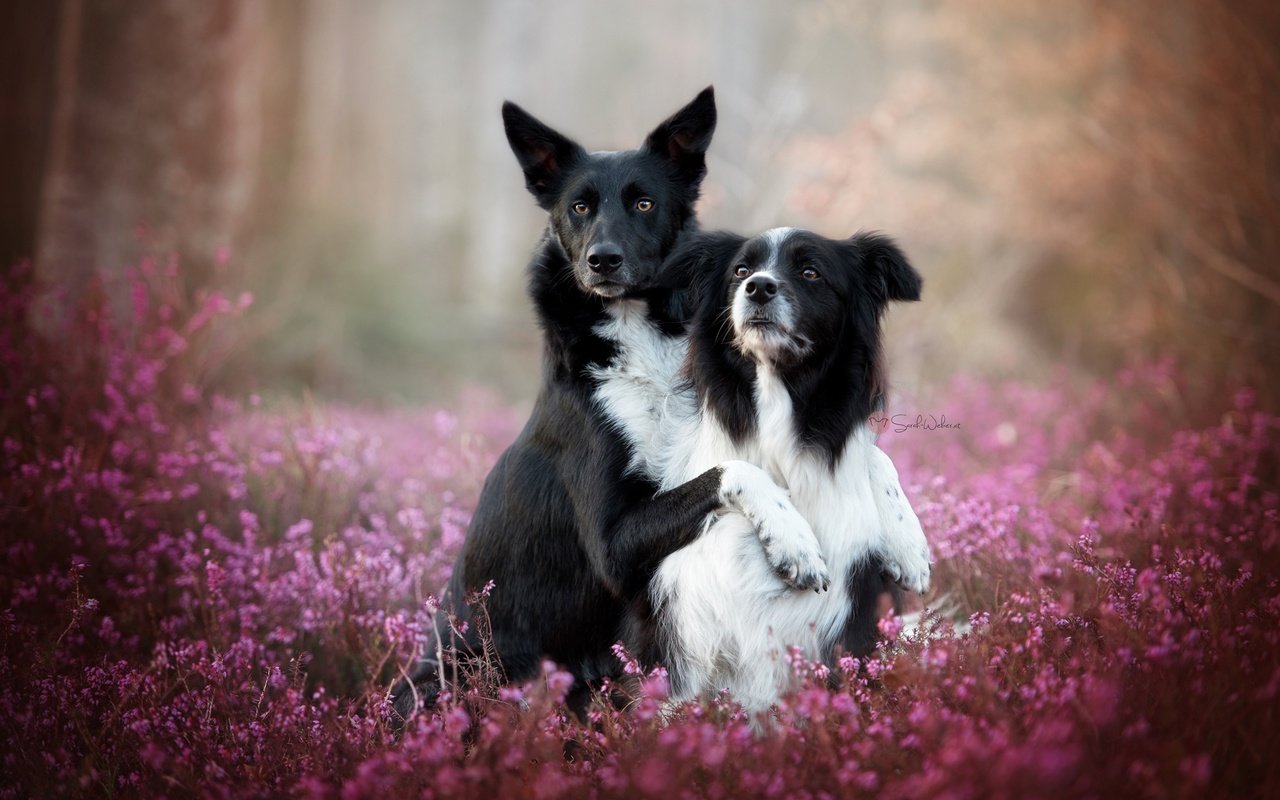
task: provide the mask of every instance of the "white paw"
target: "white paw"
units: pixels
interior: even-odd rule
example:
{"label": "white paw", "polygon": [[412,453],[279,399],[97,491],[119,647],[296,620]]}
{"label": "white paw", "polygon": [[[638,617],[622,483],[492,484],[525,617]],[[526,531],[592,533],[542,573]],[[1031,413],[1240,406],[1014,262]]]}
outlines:
{"label": "white paw", "polygon": [[932,554],[917,516],[907,500],[892,462],[878,447],[871,450],[871,488],[880,521],[882,539],[879,553],[885,565],[885,570],[896,583],[905,589],[923,594],[928,591],[931,575]]}
{"label": "white paw", "polygon": [[757,528],[767,561],[779,578],[791,588],[824,592],[830,588],[830,578],[827,566],[815,536],[807,522],[788,502],[789,512],[764,515]]}
{"label": "white paw", "polygon": [[924,595],[930,587],[932,555],[928,546],[922,536],[915,546],[908,546],[883,554],[886,571],[895,582],[904,589]]}
{"label": "white paw", "polygon": [[743,462],[734,461],[725,463],[721,483],[721,501],[740,511],[754,526],[770,567],[786,585],[794,589],[825,591],[830,587],[830,576],[819,544],[809,524],[792,504],[786,491],[777,486],[762,469]]}

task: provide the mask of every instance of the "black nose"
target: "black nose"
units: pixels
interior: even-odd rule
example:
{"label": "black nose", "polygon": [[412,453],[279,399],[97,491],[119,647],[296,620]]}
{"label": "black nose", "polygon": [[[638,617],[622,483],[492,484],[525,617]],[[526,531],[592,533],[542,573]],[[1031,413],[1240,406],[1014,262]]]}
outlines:
{"label": "black nose", "polygon": [[617,270],[623,264],[623,253],[619,246],[610,242],[593,244],[587,251],[586,259],[591,271],[601,274],[608,274]]}
{"label": "black nose", "polygon": [[767,303],[775,297],[778,291],[778,284],[773,278],[762,275],[756,275],[745,281],[744,290],[748,298],[753,302],[759,304]]}

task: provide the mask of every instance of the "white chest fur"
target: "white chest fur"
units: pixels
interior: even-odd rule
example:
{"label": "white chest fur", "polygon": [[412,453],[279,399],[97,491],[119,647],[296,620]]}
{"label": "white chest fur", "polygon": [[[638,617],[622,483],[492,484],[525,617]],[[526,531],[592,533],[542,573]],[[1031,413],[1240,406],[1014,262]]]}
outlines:
{"label": "white chest fur", "polygon": [[703,463],[737,457],[759,465],[790,492],[792,501],[812,527],[833,580],[828,593],[790,591],[762,559],[754,531],[740,514],[725,514],[696,541],[664,560],[653,583],[653,594],[673,646],[677,701],[727,688],[750,711],[764,710],[791,684],[791,669],[785,657],[788,646],[799,646],[811,660],[823,657],[838,637],[850,614],[848,578],[851,568],[877,548],[881,521],[873,495],[870,451],[876,451],[869,428],[858,429],[834,471],[820,454],[801,447],[797,439],[790,396],[777,378],[762,369],[757,386],[757,425],[755,437],[736,448],[710,415],[700,415],[696,432],[682,432],[672,444],[694,440],[696,453],[685,473],[696,473]]}
{"label": "white chest fur", "polygon": [[618,345],[619,355],[607,366],[595,368],[592,373],[598,384],[595,397],[602,410],[631,445],[630,471],[654,477],[660,475],[665,460],[662,456],[664,420],[675,395],[680,369],[687,352],[687,337],[665,335],[649,320],[646,305],[642,301],[625,300],[612,303],[608,310],[609,318],[594,329],[596,334]]}

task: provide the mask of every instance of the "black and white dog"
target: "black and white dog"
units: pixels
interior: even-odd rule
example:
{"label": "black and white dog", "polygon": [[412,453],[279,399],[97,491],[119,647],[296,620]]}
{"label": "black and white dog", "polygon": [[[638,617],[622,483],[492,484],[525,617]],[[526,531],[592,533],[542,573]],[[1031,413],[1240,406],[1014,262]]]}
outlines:
{"label": "black and white dog", "polygon": [[[837,649],[863,655],[875,642],[875,601],[891,579],[911,591],[928,590],[931,555],[917,517],[907,501],[892,462],[876,445],[867,417],[882,407],[884,388],[879,323],[889,300],[919,300],[922,280],[895,244],[879,235],[859,235],[839,241],[784,227],[747,240],[731,234],[690,234],[671,258],[667,271],[699,273],[702,300],[691,329],[688,362],[683,372],[647,400],[622,390],[609,397],[605,408],[633,438],[635,470],[658,476],[663,489],[678,486],[713,465],[739,458],[761,466],[783,487],[812,526],[833,579],[830,592],[792,592],[762,555],[756,528],[739,513],[720,513],[704,534],[664,559],[649,586],[649,608],[631,621],[629,640],[643,658],[669,667],[674,701],[726,689],[751,712],[766,710],[789,688],[793,674],[786,648],[798,645],[810,659],[830,659]],[[651,347],[643,337],[624,337],[622,364],[632,358],[643,364]]]}
{"label": "black and white dog", "polygon": [[[579,679],[570,702],[583,700],[592,681],[619,673],[611,646],[619,640],[629,605],[645,602],[654,571],[667,556],[696,539],[710,513],[726,508],[738,509],[765,544],[764,558],[789,587],[819,590],[827,579],[813,531],[763,470],[740,461],[717,462],[661,489],[652,477],[631,469],[635,434],[620,427],[603,410],[599,395],[604,385],[632,385],[637,396],[652,396],[651,375],[664,382],[684,358],[687,311],[684,292],[655,285],[658,271],[682,232],[695,226],[694,210],[717,117],[710,87],[656,128],[636,150],[590,153],[513,104],[503,105],[505,130],[531,193],[550,219],[529,266],[529,289],[544,335],[544,380],[529,422],[488,476],[445,597],[434,649],[408,680],[393,689],[394,708],[404,718],[433,699],[441,687],[442,657],[482,650],[481,625],[447,625],[448,613],[466,624],[471,612],[463,598],[493,581],[486,611],[492,642],[508,679],[519,682],[535,675],[544,657],[565,666]],[[643,339],[643,351],[619,369],[620,339]]]}

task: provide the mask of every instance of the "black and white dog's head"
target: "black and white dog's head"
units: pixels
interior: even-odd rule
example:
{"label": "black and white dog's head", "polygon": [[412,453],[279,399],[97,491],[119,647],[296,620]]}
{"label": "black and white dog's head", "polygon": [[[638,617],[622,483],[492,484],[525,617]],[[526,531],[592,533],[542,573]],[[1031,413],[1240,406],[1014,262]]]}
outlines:
{"label": "black and white dog's head", "polygon": [[691,233],[684,238],[664,268],[664,281],[694,280],[701,298],[691,337],[690,368],[692,380],[734,438],[747,436],[755,426],[754,387],[760,370],[766,370],[781,379],[791,396],[797,432],[806,444],[822,449],[834,465],[852,431],[882,405],[884,388],[881,361],[881,319],[889,301],[919,301],[923,280],[893,241],[878,234],[862,234],[836,241],[805,230],[779,227],[749,239],[726,233]]}
{"label": "black and white dog's head", "polygon": [[711,86],[655,129],[638,150],[587,153],[580,145],[545,125],[513,103],[504,103],[503,116],[508,140],[524,172],[529,191],[550,216],[550,228],[565,253],[582,290],[606,298],[615,298],[648,288],[678,236],[693,217],[701,181],[706,173],[705,154],[715,129],[716,111]]}
{"label": "black and white dog's head", "polygon": [[730,311],[735,347],[750,359],[786,371],[802,365],[812,356],[819,360],[841,349],[873,353],[879,350],[880,319],[889,300],[914,301],[920,298],[921,278],[892,240],[876,235],[862,234],[846,240],[831,240],[811,232],[790,228],[777,228],[744,242],[727,275],[726,304]]}

